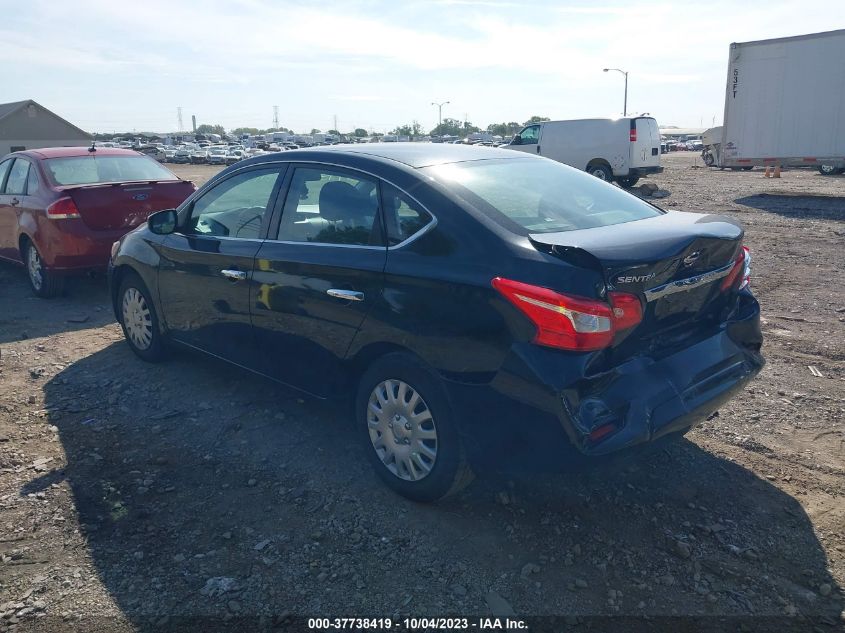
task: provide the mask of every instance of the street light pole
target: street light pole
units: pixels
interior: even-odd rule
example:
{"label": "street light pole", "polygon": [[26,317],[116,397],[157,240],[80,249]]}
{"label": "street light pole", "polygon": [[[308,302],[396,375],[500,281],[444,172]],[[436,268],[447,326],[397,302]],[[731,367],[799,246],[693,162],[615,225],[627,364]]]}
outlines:
{"label": "street light pole", "polygon": [[[450,103],[449,100],[441,103],[432,102],[431,105],[438,107],[438,129],[442,126],[442,107]],[[442,132],[441,135],[442,137]]]}
{"label": "street light pole", "polygon": [[604,68],[602,72],[607,72],[613,70],[622,73],[624,76],[624,95],[623,116],[627,116],[627,100],[628,78],[628,72],[617,68]]}

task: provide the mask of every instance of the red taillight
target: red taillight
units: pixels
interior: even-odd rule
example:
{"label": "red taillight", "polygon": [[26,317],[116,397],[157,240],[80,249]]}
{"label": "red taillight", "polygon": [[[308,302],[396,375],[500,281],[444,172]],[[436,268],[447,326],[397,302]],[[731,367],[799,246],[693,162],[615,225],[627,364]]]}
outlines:
{"label": "red taillight", "polygon": [[637,140],[637,132],[636,128],[632,127],[630,130],[630,134],[629,139],[630,137],[630,142],[636,142]]}
{"label": "red taillight", "polygon": [[616,332],[636,325],[642,318],[638,297],[624,293],[612,293],[611,301],[612,305],[592,299],[564,294],[545,288],[497,277],[491,282],[494,287],[533,322],[537,329],[534,342],[538,344],[563,349],[585,351],[602,349],[610,345]]}
{"label": "red taillight", "polygon": [[618,331],[629,329],[639,324],[642,320],[642,306],[639,298],[635,295],[628,293],[614,291],[607,293],[612,307],[614,319],[614,328]]}
{"label": "red taillight", "polygon": [[743,246],[740,251],[729,273],[723,280],[720,287],[721,291],[726,291],[736,286],[736,290],[740,290],[748,286],[750,282],[750,270],[751,256],[748,247]]}
{"label": "red taillight", "polygon": [[77,208],[71,197],[63,197],[53,203],[46,208],[47,219],[68,219],[79,218],[81,217]]}

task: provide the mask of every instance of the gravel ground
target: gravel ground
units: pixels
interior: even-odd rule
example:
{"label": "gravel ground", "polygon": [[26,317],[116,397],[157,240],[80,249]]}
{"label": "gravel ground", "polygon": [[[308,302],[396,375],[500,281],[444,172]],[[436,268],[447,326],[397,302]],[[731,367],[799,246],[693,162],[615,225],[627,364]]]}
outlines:
{"label": "gravel ground", "polygon": [[[207,616],[209,620],[286,626],[292,616],[507,615],[566,615],[571,630],[605,630],[589,616],[651,616],[650,630],[677,617],[700,616],[716,630],[835,631],[844,627],[845,536],[845,177],[824,177],[812,171],[787,171],[780,180],[765,179],[760,172],[709,171],[691,153],[665,156],[666,172],[652,181],[672,194],[659,202],[663,207],[728,214],[744,222],[753,258],[753,287],[763,307],[767,367],[745,392],[683,440],[657,449],[649,456],[585,474],[486,475],[457,497],[435,505],[417,505],[394,495],[377,483],[342,407],[309,400],[271,382],[204,357],[181,353],[162,365],[148,365],[134,358],[115,325],[103,279],[75,279],[64,298],[47,302],[30,296],[22,269],[0,263],[0,629],[159,631],[183,616]],[[218,169],[184,165],[175,170],[200,184]]]}

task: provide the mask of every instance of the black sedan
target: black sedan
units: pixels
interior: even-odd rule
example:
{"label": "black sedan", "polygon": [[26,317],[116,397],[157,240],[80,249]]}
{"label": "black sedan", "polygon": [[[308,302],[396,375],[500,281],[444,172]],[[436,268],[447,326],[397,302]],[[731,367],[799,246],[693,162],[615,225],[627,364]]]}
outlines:
{"label": "black sedan", "polygon": [[438,144],[393,143],[307,149],[254,157],[222,171],[175,210],[162,211],[113,246],[110,274],[115,313],[134,352],[146,361],[160,360],[171,342],[200,350],[324,399],[354,395],[356,423],[377,472],[395,491],[417,500],[434,500],[461,488],[476,467],[498,464],[521,447],[583,461],[669,436],[680,436],[735,394],[763,367],[758,305],[749,289],[750,259],[739,224],[725,217],[662,210],[577,170],[543,158],[502,150]]}

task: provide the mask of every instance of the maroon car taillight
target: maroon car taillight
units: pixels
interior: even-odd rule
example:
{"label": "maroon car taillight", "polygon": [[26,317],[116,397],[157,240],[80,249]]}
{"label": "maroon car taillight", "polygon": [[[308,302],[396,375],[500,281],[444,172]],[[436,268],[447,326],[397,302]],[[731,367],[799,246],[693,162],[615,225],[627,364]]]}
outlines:
{"label": "maroon car taillight", "polygon": [[497,277],[492,280],[492,285],[507,299],[533,322],[537,329],[534,342],[541,345],[575,351],[587,351],[603,349],[609,346],[617,332],[635,327],[642,319],[642,311],[639,298],[633,294],[618,292],[609,293],[610,304],[597,300],[564,294],[545,288]]}
{"label": "maroon car taillight", "polygon": [[53,203],[46,208],[47,219],[72,219],[81,217],[78,209],[72,198],[68,197],[63,197]]}

